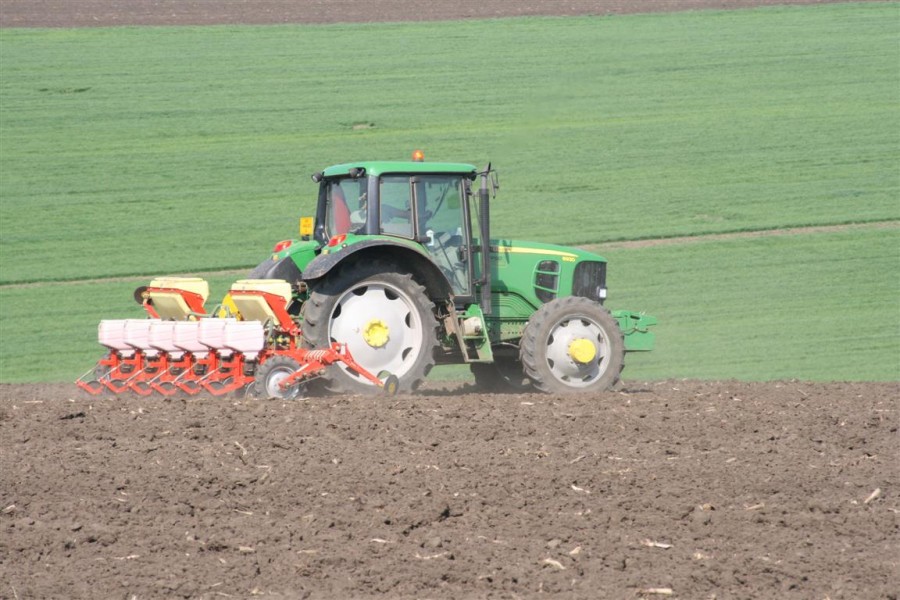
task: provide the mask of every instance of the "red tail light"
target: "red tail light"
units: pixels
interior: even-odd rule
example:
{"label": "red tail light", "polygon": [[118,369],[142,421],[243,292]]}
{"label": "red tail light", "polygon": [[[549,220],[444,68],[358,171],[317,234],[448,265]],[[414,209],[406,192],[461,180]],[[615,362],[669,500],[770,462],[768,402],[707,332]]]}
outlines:
{"label": "red tail light", "polygon": [[273,253],[278,253],[285,249],[290,247],[292,244],[292,240],[284,240],[279,242],[275,245],[273,249]]}
{"label": "red tail light", "polygon": [[339,245],[343,243],[346,238],[346,234],[339,234],[341,235],[334,236],[330,239],[327,245],[330,247],[334,247]]}

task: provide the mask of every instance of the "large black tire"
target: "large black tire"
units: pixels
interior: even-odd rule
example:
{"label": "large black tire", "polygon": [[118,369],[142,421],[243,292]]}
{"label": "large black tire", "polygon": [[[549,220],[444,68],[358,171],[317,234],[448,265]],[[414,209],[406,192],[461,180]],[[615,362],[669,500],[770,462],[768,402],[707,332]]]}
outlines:
{"label": "large black tire", "polygon": [[499,355],[495,352],[493,363],[471,363],[470,369],[474,377],[476,386],[482,391],[496,393],[524,393],[532,390],[531,380],[525,375],[522,365],[517,356],[509,356]]}
{"label": "large black tire", "polygon": [[300,368],[299,362],[287,356],[275,355],[263,362],[258,368],[255,374],[255,379],[251,386],[251,393],[255,396],[261,398],[292,400],[302,396],[302,383],[297,383],[286,389],[281,389],[278,384]]}
{"label": "large black tire", "polygon": [[[309,298],[303,305],[302,337],[304,346],[311,349],[326,348],[336,341],[347,344],[350,354],[361,366],[380,378],[390,373],[399,379],[399,392],[410,392],[417,389],[434,365],[434,357],[437,346],[437,321],[434,314],[434,303],[426,296],[424,288],[394,264],[380,261],[338,267],[313,287]],[[323,376],[326,389],[333,392],[373,393],[379,390],[373,384],[352,372],[342,362],[329,367]]]}
{"label": "large black tire", "polygon": [[560,393],[591,392],[610,389],[617,383],[624,364],[624,339],[617,322],[605,308],[595,301],[581,297],[567,297],[554,300],[544,305],[534,313],[525,329],[520,345],[520,356],[525,372],[537,388],[545,392]]}

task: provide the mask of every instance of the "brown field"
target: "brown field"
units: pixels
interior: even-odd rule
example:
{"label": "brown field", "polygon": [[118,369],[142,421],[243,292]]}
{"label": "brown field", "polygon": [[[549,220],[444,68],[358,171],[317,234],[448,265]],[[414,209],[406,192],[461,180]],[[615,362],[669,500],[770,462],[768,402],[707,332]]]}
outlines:
{"label": "brown field", "polygon": [[[626,384],[613,393],[573,396],[480,394],[468,387],[431,387],[418,395],[394,398],[322,397],[284,403],[247,398],[177,397],[89,397],[70,385],[0,385],[0,599],[105,598],[144,600],[150,598],[470,598],[897,599],[900,588],[900,442],[900,383],[835,384],[670,381]],[[575,0],[561,1],[465,0],[429,4],[392,0],[257,0],[0,0],[0,27],[424,20],[547,14],[598,14],[784,4],[775,0]]]}
{"label": "brown field", "polygon": [[765,5],[790,4],[823,4],[842,0],[454,0],[450,2],[413,2],[409,0],[1,0],[0,5],[0,27],[84,27],[122,25],[184,25],[309,23],[475,19],[533,15],[595,15],[706,9],[729,9]]}
{"label": "brown field", "polygon": [[0,598],[659,598],[736,598],[858,599],[897,598],[900,539],[898,524],[898,384],[837,384],[668,381],[625,384],[619,391],[596,395],[480,395],[467,387],[427,390],[419,395],[393,398],[328,397],[289,402],[207,397],[143,398],[90,397],[67,385],[0,385]]}

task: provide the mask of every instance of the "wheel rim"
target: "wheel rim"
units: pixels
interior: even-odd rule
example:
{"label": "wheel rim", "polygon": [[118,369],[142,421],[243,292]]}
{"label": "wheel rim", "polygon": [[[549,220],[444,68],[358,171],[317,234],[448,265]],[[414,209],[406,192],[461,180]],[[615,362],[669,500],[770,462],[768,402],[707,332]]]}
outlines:
{"label": "wheel rim", "polygon": [[270,398],[293,399],[299,394],[300,386],[296,384],[286,389],[280,388],[280,383],[292,375],[295,371],[285,366],[286,367],[276,367],[266,376],[265,385],[266,395]]}
{"label": "wheel rim", "polygon": [[[347,344],[349,350],[355,361],[372,373],[386,371],[401,378],[413,367],[423,348],[424,331],[421,318],[414,302],[407,294],[392,286],[381,283],[363,283],[345,292],[337,301],[331,316],[329,329],[331,340]],[[359,381],[371,384],[341,364],[341,370]]]}
{"label": "wheel rim", "polygon": [[604,329],[595,321],[583,316],[575,316],[560,321],[552,328],[548,337],[546,358],[548,367],[553,377],[571,387],[587,387],[602,377],[608,368],[611,345]]}

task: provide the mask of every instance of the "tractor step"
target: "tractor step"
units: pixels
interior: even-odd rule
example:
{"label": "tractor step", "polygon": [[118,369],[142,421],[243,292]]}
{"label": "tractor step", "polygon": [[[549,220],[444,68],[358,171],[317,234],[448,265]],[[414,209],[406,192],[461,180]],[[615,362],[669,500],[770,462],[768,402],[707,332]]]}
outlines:
{"label": "tractor step", "polygon": [[468,306],[465,313],[458,313],[451,304],[450,309],[450,314],[445,320],[445,326],[447,330],[453,332],[458,341],[459,347],[465,363],[490,363],[494,360],[485,319],[482,310],[478,305],[473,304]]}

